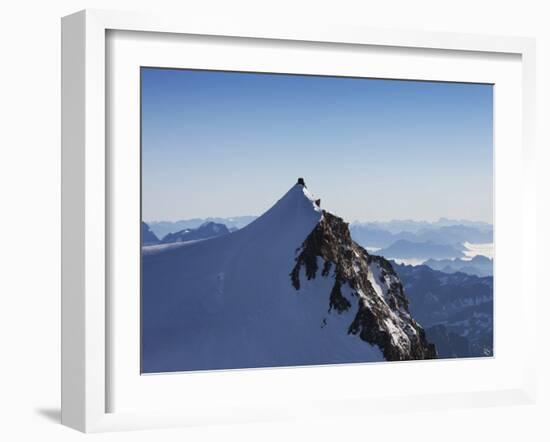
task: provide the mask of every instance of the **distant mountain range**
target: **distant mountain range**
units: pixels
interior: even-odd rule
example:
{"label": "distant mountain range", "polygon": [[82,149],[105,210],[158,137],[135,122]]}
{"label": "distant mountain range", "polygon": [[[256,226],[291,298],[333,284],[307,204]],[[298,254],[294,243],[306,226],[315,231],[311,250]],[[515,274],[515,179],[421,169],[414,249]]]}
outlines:
{"label": "distant mountain range", "polygon": [[210,238],[231,233],[225,224],[213,222],[214,221],[207,221],[195,229],[187,228],[178,232],[168,234],[162,238],[162,243],[168,243],[192,241]]}
{"label": "distant mountain range", "polygon": [[150,228],[146,223],[142,221],[141,224],[141,237],[142,245],[144,246],[157,244],[160,242],[157,236],[152,232]]}
{"label": "distant mountain range", "polygon": [[[389,246],[399,240],[405,240],[411,242],[420,243],[431,242],[439,244],[446,244],[450,245],[461,244],[465,242],[476,243],[489,243],[493,241],[493,230],[491,225],[482,223],[475,223],[463,221],[468,224],[441,225],[438,223],[431,224],[423,222],[410,222],[393,221],[388,223],[355,223],[350,225],[350,231],[355,240],[365,247],[375,247],[384,248]],[[405,228],[409,228],[414,230],[394,230],[399,226]],[[448,220],[445,222],[452,222]]]}
{"label": "distant mountain range", "polygon": [[414,242],[402,239],[395,242],[389,246],[376,252],[378,254],[390,259],[408,259],[412,258],[421,259],[444,259],[462,257],[464,248],[459,244],[449,245],[451,244],[438,244],[432,241],[420,242]]}
{"label": "distant mountain range", "polygon": [[493,260],[484,256],[478,255],[470,260],[464,260],[459,258],[451,259],[444,259],[440,260],[432,259],[427,260],[423,264],[435,270],[441,271],[445,273],[451,273],[460,272],[481,277],[493,275]]}
{"label": "distant mountain range", "polygon": [[492,225],[488,223],[479,221],[474,221],[463,219],[456,219],[440,218],[439,220],[431,222],[430,221],[406,220],[377,221],[367,222],[355,221],[350,226],[351,230],[357,226],[378,230],[383,230],[395,234],[403,232],[418,233],[424,230],[432,230],[447,227],[462,226],[474,228],[478,230],[485,231],[492,230]]}
{"label": "distant mountain range", "polygon": [[409,306],[412,315],[425,329],[428,340],[436,345],[440,357],[460,357],[493,356],[493,277],[479,277],[462,273],[450,274],[434,270],[427,266],[410,266],[393,263],[393,267],[400,278],[410,301]]}
{"label": "distant mountain range", "polygon": [[[436,222],[414,221],[408,220],[400,221],[357,223],[350,224],[350,231],[354,239],[364,247],[387,258],[410,264],[419,264],[429,260],[429,265],[436,269],[448,272],[460,271],[479,276],[492,275],[492,261],[488,262],[480,259],[466,263],[460,259],[486,253],[492,254],[493,226],[487,223],[464,220],[454,220],[442,218]],[[471,249],[469,247],[484,245],[485,248]]]}
{"label": "distant mountain range", "polygon": [[231,231],[244,227],[257,218],[256,216],[238,216],[225,218],[221,217],[199,218],[186,219],[177,221],[151,221],[147,223],[158,238],[163,238],[169,234],[183,231],[187,229],[195,229],[208,222],[212,222],[225,225]]}

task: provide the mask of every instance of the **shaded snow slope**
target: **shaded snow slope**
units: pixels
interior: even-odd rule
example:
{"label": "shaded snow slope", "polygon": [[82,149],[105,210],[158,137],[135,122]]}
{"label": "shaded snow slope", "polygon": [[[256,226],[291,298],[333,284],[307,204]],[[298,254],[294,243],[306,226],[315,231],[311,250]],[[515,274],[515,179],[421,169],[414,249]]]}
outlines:
{"label": "shaded snow slope", "polygon": [[[298,292],[293,285],[290,274],[305,240],[325,216],[305,187],[297,183],[271,209],[241,230],[218,237],[190,243],[173,244],[164,248],[150,248],[142,258],[142,371],[146,373],[176,371],[377,361],[385,359],[381,348],[362,339],[359,333],[348,333],[362,302],[354,293],[356,289],[343,280],[340,293],[349,299],[350,308],[343,310],[330,309],[330,296],[337,276],[335,267],[322,275],[308,279],[305,268],[298,269],[298,277],[302,282]],[[318,266],[325,267],[324,259],[317,257]]]}

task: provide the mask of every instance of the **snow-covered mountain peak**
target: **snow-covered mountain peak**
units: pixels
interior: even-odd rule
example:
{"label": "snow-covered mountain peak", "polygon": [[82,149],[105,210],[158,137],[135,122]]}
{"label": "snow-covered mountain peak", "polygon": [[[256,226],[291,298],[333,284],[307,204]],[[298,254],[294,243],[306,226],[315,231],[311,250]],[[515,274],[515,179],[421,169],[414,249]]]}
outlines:
{"label": "snow-covered mountain peak", "polygon": [[323,216],[319,203],[304,185],[297,183],[290,188],[272,207],[254,221],[239,231],[234,233],[241,235],[250,235],[259,234],[263,231],[267,236],[263,238],[271,240],[277,238],[282,241],[283,237],[289,239],[285,245],[294,247],[293,250],[301,244],[306,236],[311,232]]}
{"label": "snow-covered mountain peak", "polygon": [[306,186],[300,183],[297,183],[289,189],[289,190],[270,210],[292,211],[296,210],[317,212],[321,214],[321,210],[315,199],[312,193],[308,190]]}
{"label": "snow-covered mountain peak", "polygon": [[142,255],[142,366],[145,372],[277,366],[435,358],[435,349],[426,342],[423,329],[412,319],[400,280],[385,258],[371,256],[351,239],[348,226],[342,219],[321,209],[320,204],[299,179],[265,214],[238,231],[217,237],[154,250]]}

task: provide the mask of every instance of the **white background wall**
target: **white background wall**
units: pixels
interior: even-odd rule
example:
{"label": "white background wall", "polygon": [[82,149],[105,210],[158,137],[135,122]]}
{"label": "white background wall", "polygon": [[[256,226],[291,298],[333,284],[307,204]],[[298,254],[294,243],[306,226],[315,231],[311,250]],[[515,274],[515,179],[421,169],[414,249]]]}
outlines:
{"label": "white background wall", "polygon": [[[60,287],[60,17],[85,7],[136,10],[167,10],[175,13],[225,16],[246,15],[251,20],[268,18],[274,21],[319,22],[361,24],[366,26],[534,36],[538,38],[538,123],[540,156],[538,163],[540,186],[548,186],[550,101],[550,16],[543,1],[496,1],[464,0],[453,2],[438,0],[349,1],[343,0],[329,2],[288,0],[254,1],[241,0],[200,2],[157,0],[153,3],[141,0],[56,0],[52,1],[12,0],[0,6],[0,236],[0,440],[82,440],[84,436],[59,425]],[[110,434],[94,436],[94,440],[265,440],[342,440],[383,438],[387,440],[550,440],[549,384],[545,376],[540,377],[540,402],[534,406],[370,416],[361,418],[177,430]],[[540,282],[541,301],[538,307],[540,325],[540,374],[550,373],[548,319],[548,284]],[[546,276],[543,250],[548,248],[548,236],[543,226],[549,226],[547,196],[538,198],[545,208],[539,207],[539,259],[533,258],[533,273],[538,268],[541,276]]]}

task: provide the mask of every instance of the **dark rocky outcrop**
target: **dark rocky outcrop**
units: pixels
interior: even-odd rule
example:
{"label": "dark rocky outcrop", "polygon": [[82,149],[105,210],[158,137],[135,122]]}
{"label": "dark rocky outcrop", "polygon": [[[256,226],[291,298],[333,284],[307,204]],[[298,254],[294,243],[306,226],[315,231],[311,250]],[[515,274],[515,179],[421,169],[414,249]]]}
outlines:
{"label": "dark rocky outcrop", "polygon": [[[290,274],[291,282],[298,292],[301,286],[301,274],[309,280],[318,277],[334,277],[334,282],[329,297],[328,311],[337,314],[356,308],[354,318],[348,329],[348,333],[357,335],[365,341],[380,348],[388,361],[437,358],[435,346],[427,342],[424,330],[411,316],[408,309],[408,301],[399,278],[388,261],[382,257],[369,255],[366,250],[352,240],[347,223],[340,218],[323,210],[323,217],[297,252],[296,263]],[[342,289],[346,285],[348,296]]]}

